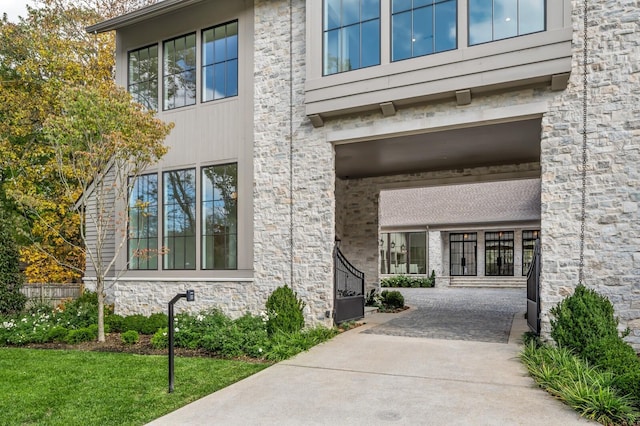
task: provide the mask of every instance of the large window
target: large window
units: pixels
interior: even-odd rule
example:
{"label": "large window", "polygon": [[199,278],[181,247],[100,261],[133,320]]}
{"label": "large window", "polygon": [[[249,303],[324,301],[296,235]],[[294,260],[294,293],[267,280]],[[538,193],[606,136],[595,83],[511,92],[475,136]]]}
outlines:
{"label": "large window", "polygon": [[427,274],[427,232],[403,232],[401,233],[387,233],[381,234],[380,247],[381,268],[379,273],[386,274]]}
{"label": "large window", "polygon": [[236,21],[202,31],[202,102],[238,95],[238,23]]}
{"label": "large window", "polygon": [[158,45],[154,45],[146,47],[128,52],[128,90],[135,101],[143,105],[150,110],[157,110],[158,106]]}
{"label": "large window", "polygon": [[163,269],[173,269],[184,270],[196,268],[196,181],[195,169],[184,170],[165,172],[163,181],[164,189],[164,224],[163,228],[164,234],[164,245],[166,252],[164,256]]}
{"label": "large window", "polygon": [[534,256],[535,244],[539,237],[539,230],[533,230],[529,231],[522,231],[522,275],[526,276]]}
{"label": "large window", "polygon": [[380,0],[324,0],[324,7],[323,33],[324,53],[323,58],[324,66],[324,75],[333,74],[380,64]]}
{"label": "large window", "polygon": [[477,233],[473,232],[474,233],[454,233],[450,234],[450,276],[473,276],[477,275]]}
{"label": "large window", "polygon": [[469,22],[469,45],[473,45],[542,31],[545,29],[545,0],[469,0],[468,16]]}
{"label": "large window", "polygon": [[237,269],[237,164],[229,164],[202,168],[202,269]]}
{"label": "large window", "polygon": [[132,185],[128,213],[129,222],[128,229],[128,268],[134,270],[154,270],[158,268],[158,179],[156,174],[139,176]]}
{"label": "large window", "polygon": [[194,104],[196,103],[196,36],[193,32],[192,34],[187,35],[168,40],[163,43],[163,79],[164,109],[168,110]]}
{"label": "large window", "polygon": [[485,275],[490,276],[514,276],[514,231],[503,231],[501,232],[485,232]]}
{"label": "large window", "polygon": [[395,61],[455,49],[457,45],[457,0],[392,0],[392,60]]}

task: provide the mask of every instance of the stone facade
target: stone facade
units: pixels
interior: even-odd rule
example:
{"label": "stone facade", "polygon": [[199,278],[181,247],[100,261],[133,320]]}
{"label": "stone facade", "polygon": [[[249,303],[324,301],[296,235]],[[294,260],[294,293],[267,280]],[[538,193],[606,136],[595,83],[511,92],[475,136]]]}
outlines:
{"label": "stone facade", "polygon": [[[640,74],[640,10],[636,2],[626,1],[601,0],[588,2],[588,44],[586,204],[584,255],[584,284],[607,296],[613,303],[622,328],[629,326],[633,331],[627,339],[640,348],[640,224],[638,210],[640,199],[640,118],[640,86],[638,82]],[[549,309],[572,291],[578,283],[581,204],[583,81],[583,2],[573,1],[574,48],[572,73],[567,89],[553,97],[543,121],[541,148],[542,186],[542,284],[541,289],[543,333],[547,336],[550,330]]]}
{"label": "stone facade", "polygon": [[[521,88],[472,96],[470,105],[458,106],[454,99],[406,106],[387,118],[377,111],[325,119],[324,127],[314,128],[305,114],[305,86],[307,55],[306,1],[258,0],[254,1],[254,68],[253,279],[215,282],[120,282],[113,287],[119,313],[148,313],[163,308],[177,290],[196,289],[196,303],[184,309],[194,309],[222,305],[232,316],[261,310],[270,291],[283,284],[291,286],[306,303],[307,324],[332,322],[325,314],[333,309],[333,249],[336,238],[349,261],[364,270],[368,285],[374,285],[378,276],[378,194],[384,188],[486,180],[497,175],[541,177],[542,284],[541,288],[543,335],[549,336],[549,309],[574,290],[578,282],[580,227],[582,154],[582,1],[572,0],[573,40],[573,65],[567,89],[553,92],[550,87]],[[640,168],[640,64],[640,9],[634,0],[593,0],[589,2],[588,114],[587,121],[588,143],[584,269],[585,283],[611,298],[623,327],[633,328],[629,340],[640,348]],[[535,104],[547,105],[542,117],[540,162],[447,170],[403,175],[344,180],[336,178],[333,142],[341,142],[333,136],[347,130],[373,131],[385,126],[399,128],[406,122],[428,123],[452,117],[480,116],[486,111],[515,109]],[[429,268],[444,277],[447,265],[430,263]],[[433,234],[429,245],[443,247],[442,238]]]}
{"label": "stone facade", "polygon": [[325,315],[333,307],[333,262],[332,258],[335,216],[333,151],[320,132],[314,130],[304,113],[305,43],[305,9],[303,1],[255,1],[255,118],[254,167],[254,282],[272,289],[284,284],[290,285],[306,303],[307,323],[332,323]]}

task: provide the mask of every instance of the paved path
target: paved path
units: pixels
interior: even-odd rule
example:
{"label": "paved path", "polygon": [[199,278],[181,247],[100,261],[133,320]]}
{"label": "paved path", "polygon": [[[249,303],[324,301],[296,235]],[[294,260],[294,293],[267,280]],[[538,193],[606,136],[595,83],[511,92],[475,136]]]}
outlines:
{"label": "paved path", "polygon": [[[419,309],[417,302],[415,309],[396,314],[378,313],[366,318],[366,323],[291,359],[273,366],[150,423],[154,425],[407,425],[568,425],[584,425],[592,423],[578,417],[576,413],[536,387],[517,358],[520,348],[516,342],[527,326],[520,314],[515,314],[508,344],[464,340],[436,339],[372,332],[376,328],[392,327],[411,334],[405,318],[412,318]],[[438,291],[424,294],[424,303],[445,304],[450,302],[436,302]],[[409,303],[415,303],[412,295],[408,295]]]}
{"label": "paved path", "polygon": [[405,298],[405,304],[412,308],[409,313],[366,331],[367,333],[454,340],[462,340],[507,343],[509,338],[513,316],[526,311],[526,289],[516,288],[497,289],[491,288],[404,288],[391,290],[400,290]]}

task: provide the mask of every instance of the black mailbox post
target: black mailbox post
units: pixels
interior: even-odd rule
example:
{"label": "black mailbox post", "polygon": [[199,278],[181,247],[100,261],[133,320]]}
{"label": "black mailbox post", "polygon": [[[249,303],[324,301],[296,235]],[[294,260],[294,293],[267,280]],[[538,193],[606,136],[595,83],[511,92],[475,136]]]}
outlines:
{"label": "black mailbox post", "polygon": [[180,298],[186,298],[189,303],[195,301],[195,294],[194,290],[187,290],[186,293],[177,294],[168,304],[168,338],[169,352],[168,356],[169,360],[169,388],[168,392],[172,393],[174,389],[174,330],[175,326],[174,321],[174,305]]}

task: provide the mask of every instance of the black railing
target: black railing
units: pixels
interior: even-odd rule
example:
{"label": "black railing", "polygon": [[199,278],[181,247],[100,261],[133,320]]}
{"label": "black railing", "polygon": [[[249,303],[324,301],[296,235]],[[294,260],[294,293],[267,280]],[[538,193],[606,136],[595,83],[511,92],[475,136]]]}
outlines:
{"label": "black railing", "polygon": [[334,321],[337,323],[364,318],[364,306],[365,302],[364,291],[364,273],[353,266],[346,258],[337,246],[334,251]]}
{"label": "black railing", "polygon": [[540,294],[540,240],[538,239],[535,244],[533,257],[527,275],[527,322],[529,327],[534,333],[539,334],[540,332],[540,302],[539,298]]}

